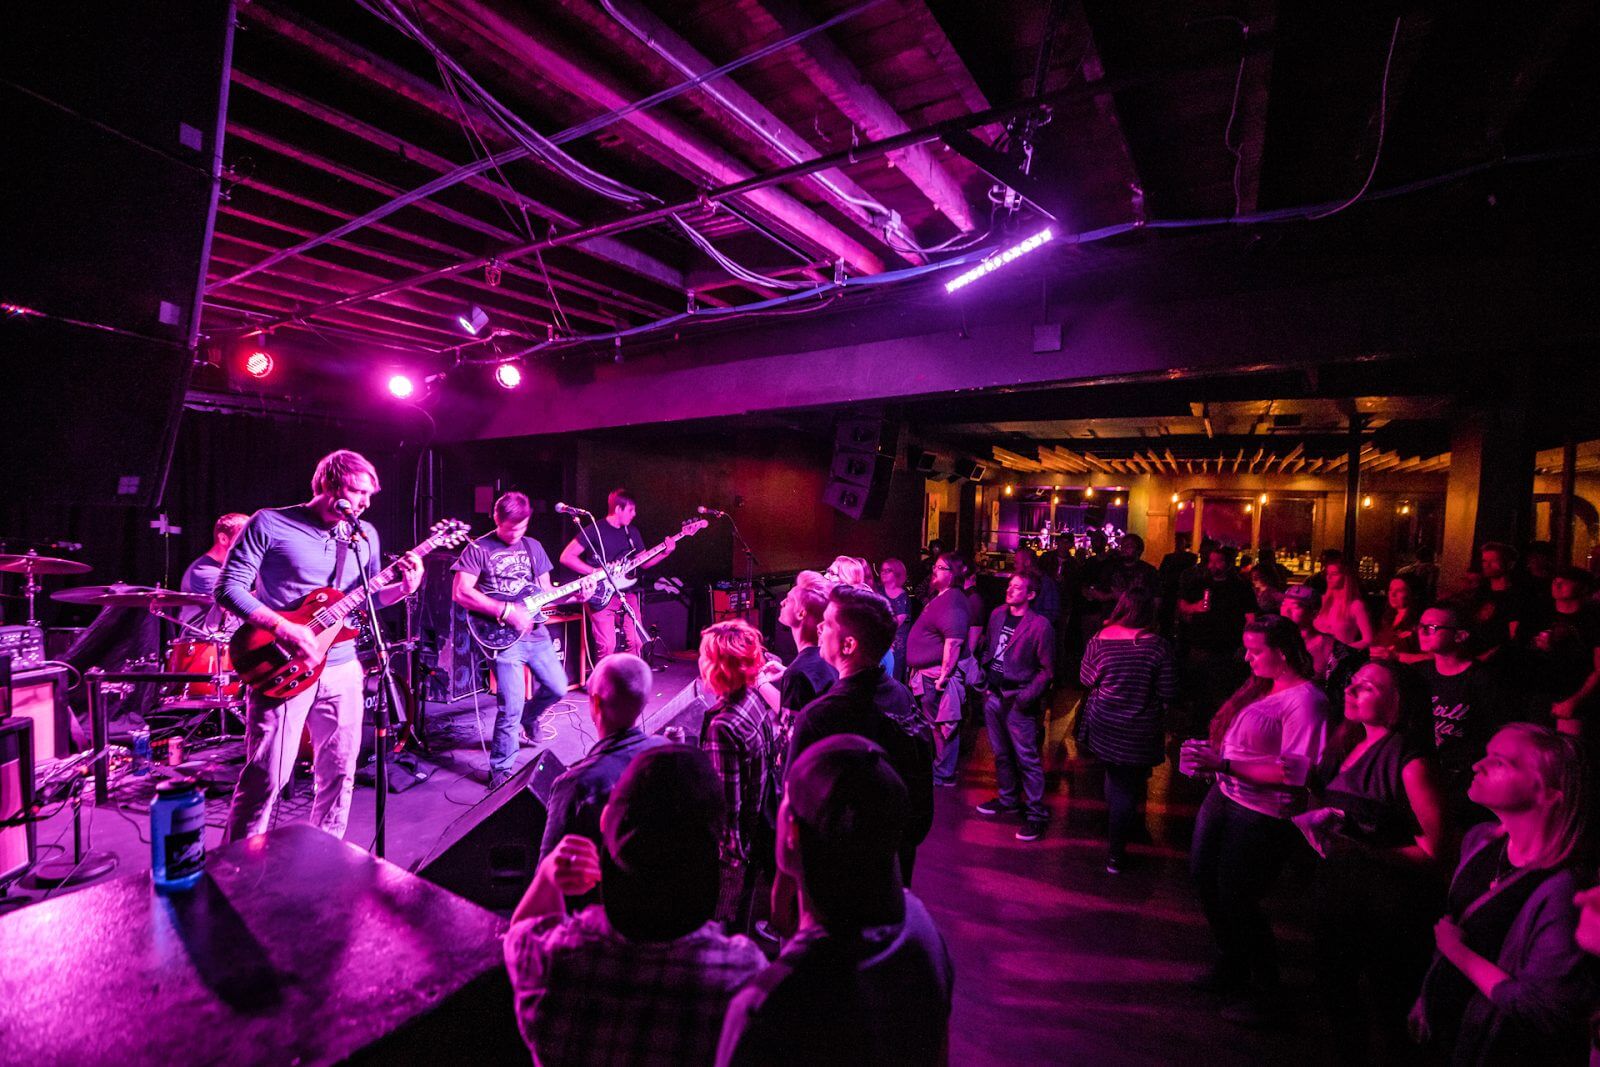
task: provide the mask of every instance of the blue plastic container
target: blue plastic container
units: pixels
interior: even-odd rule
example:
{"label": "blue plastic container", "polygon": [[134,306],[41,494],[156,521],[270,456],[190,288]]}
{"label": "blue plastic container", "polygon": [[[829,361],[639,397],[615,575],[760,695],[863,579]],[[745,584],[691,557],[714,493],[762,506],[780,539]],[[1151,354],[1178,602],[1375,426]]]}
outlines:
{"label": "blue plastic container", "polygon": [[196,779],[184,777],[161,782],[156,789],[156,797],[151,807],[152,876],[156,889],[161,892],[180,891],[192,888],[203,876],[205,856],[204,832],[206,827],[204,796]]}

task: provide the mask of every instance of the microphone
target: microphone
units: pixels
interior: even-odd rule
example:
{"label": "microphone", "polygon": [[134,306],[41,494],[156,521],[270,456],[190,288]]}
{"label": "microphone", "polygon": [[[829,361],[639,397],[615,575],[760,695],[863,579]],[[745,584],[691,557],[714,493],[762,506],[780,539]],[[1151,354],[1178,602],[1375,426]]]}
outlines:
{"label": "microphone", "polygon": [[591,514],[583,509],[571,506],[564,503],[559,502],[554,505],[554,510],[558,513],[573,516],[588,516]]}
{"label": "microphone", "polygon": [[355,517],[355,508],[348,499],[339,498],[334,501],[334,510],[346,519],[340,524],[346,527],[348,540],[353,541],[364,538],[359,521]]}
{"label": "microphone", "polygon": [[698,514],[719,518],[729,518],[728,514],[724,511],[704,506],[698,506],[696,510]]}

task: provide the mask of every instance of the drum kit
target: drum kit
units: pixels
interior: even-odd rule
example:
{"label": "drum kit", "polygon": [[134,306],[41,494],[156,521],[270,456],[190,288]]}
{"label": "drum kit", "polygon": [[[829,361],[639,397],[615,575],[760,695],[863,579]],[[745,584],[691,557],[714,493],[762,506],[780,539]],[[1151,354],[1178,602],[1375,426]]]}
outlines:
{"label": "drum kit", "polygon": [[[179,713],[217,711],[224,727],[227,712],[239,713],[244,706],[240,683],[232,669],[228,645],[231,628],[207,624],[216,617],[212,595],[153,587],[116,583],[109,585],[76,587],[51,594],[52,601],[100,607],[142,609],[177,627],[180,636],[167,645],[163,672],[151,673],[153,682],[165,674],[210,674],[209,682],[188,681],[160,699],[159,710]],[[38,627],[35,600],[41,589],[39,577],[87,574],[92,567],[73,560],[39,555],[31,551],[25,554],[0,554],[0,573],[17,573],[25,576],[23,594],[27,602],[27,625]]]}

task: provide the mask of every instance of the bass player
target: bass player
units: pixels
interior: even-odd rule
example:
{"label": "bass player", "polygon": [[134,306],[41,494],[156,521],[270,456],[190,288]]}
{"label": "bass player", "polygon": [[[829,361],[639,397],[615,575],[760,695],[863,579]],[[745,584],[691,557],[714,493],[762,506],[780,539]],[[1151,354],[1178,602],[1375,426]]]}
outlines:
{"label": "bass player", "polygon": [[[629,553],[644,549],[646,543],[633,523],[637,510],[633,497],[625,488],[612,490],[607,499],[608,513],[600,522],[583,528],[562,552],[561,563],[580,574],[589,574],[611,567]],[[642,639],[633,619],[639,610],[639,595],[635,592],[610,595],[602,607],[591,612],[590,620],[595,662],[617,650],[616,632],[619,615],[623,623],[625,647],[621,650],[638,655],[642,648]],[[675,550],[675,541],[669,537],[666,550],[644,564],[645,568],[657,566]],[[624,596],[634,611],[629,612],[622,604]]]}
{"label": "bass player", "polygon": [[[377,531],[360,517],[380,488],[377,471],[366,458],[350,450],[337,450],[319,460],[312,480],[313,498],[306,504],[260,510],[251,516],[229,551],[216,587],[217,601],[224,609],[271,632],[282,649],[308,661],[318,654],[314,631],[279,614],[311,592],[327,585],[346,593],[360,585],[362,568],[370,578],[383,570]],[[224,834],[224,842],[266,831],[275,803],[292,770],[304,727],[309,727],[313,748],[314,795],[310,822],[335,836],[344,837],[355,780],[363,712],[363,676],[352,641],[332,645],[317,684],[286,700],[271,700],[251,691],[246,702],[246,762],[235,791]],[[398,561],[399,580],[372,589],[379,606],[389,606],[419,589],[424,564],[413,552]]]}
{"label": "bass player", "polygon": [[[513,491],[501,495],[493,505],[494,530],[466,545],[454,567],[453,601],[459,605],[514,629],[521,637],[493,657],[499,705],[492,742],[487,782],[492,791],[512,775],[520,742],[531,743],[529,733],[541,715],[567,692],[568,678],[541,614],[529,612],[519,601],[535,590],[552,590],[550,558],[540,542],[527,536],[531,506],[525,494]],[[524,664],[532,675],[535,693],[528,693]]]}

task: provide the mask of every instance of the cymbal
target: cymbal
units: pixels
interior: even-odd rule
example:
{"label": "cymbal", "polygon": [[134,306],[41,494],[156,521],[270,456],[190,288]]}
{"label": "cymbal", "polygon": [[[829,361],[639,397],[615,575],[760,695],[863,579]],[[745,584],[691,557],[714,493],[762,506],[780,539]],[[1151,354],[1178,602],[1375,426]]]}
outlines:
{"label": "cymbal", "polygon": [[127,607],[153,610],[165,608],[210,607],[214,599],[208,594],[183,592],[155,587],[136,586],[117,583],[106,586],[87,586],[59,591],[51,595],[51,599],[66,603],[95,605],[109,607]]}
{"label": "cymbal", "polygon": [[23,555],[13,554],[0,554],[0,572],[27,573],[49,575],[58,575],[86,573],[92,570],[91,566],[76,561],[53,557],[39,556],[31,552]]}

